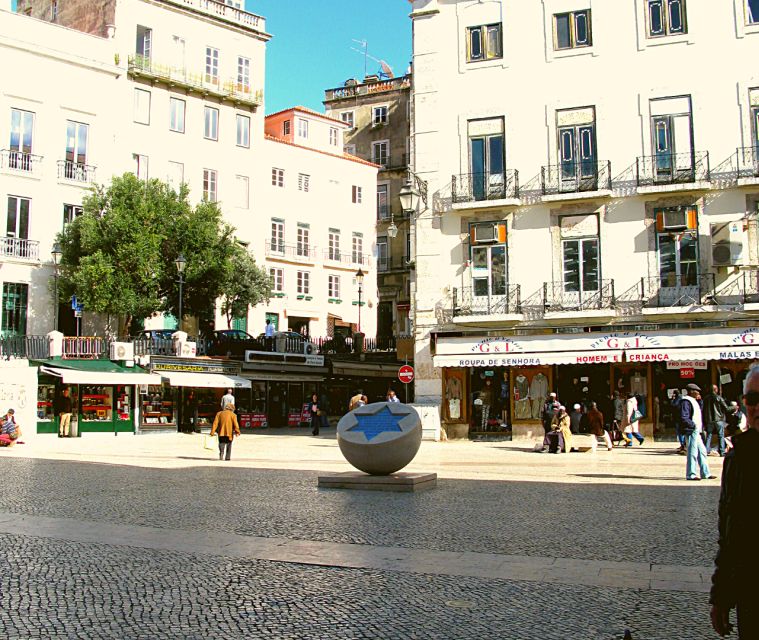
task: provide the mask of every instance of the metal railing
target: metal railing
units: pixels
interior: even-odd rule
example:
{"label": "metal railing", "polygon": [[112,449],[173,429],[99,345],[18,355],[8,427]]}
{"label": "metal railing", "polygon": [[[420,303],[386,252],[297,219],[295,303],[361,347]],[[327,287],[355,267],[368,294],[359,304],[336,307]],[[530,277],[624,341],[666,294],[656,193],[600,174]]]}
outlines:
{"label": "metal railing", "polygon": [[679,307],[714,303],[715,285],[714,273],[706,273],[694,275],[680,276],[673,274],[650,277],[641,277],[638,283],[617,297],[617,304],[634,303],[639,304],[645,307]]}
{"label": "metal railing", "polygon": [[664,153],[651,156],[641,156],[636,159],[636,177],[638,186],[651,186],[671,184],[683,184],[710,180],[710,172],[709,155],[708,151],[696,151],[689,153],[682,153],[678,154]]}
{"label": "metal railing", "polygon": [[263,92],[259,90],[255,91],[249,86],[238,83],[234,78],[223,82],[219,77],[201,73],[190,73],[186,69],[158,63],[149,58],[139,55],[129,56],[128,65],[128,74],[135,76],[143,76],[218,97],[253,106],[261,106],[263,99]]}
{"label": "metal railing", "polygon": [[362,253],[358,254],[351,251],[344,251],[325,249],[323,253],[323,258],[325,262],[342,265],[363,266],[369,266],[370,262],[369,255]]}
{"label": "metal railing", "polygon": [[63,349],[62,358],[67,359],[95,359],[106,358],[110,355],[109,352],[110,340],[103,337],[63,337]]}
{"label": "metal railing", "polygon": [[[134,357],[150,355],[173,356],[177,355],[175,342],[170,338],[138,338],[130,340],[134,346]],[[198,356],[207,354],[207,340],[188,336],[187,342],[195,342]]]}
{"label": "metal railing", "polygon": [[12,237],[0,237],[0,257],[13,258],[24,260],[31,260],[35,261],[39,260],[39,241]]}
{"label": "metal railing", "polygon": [[14,358],[39,359],[41,360],[49,358],[49,340],[47,336],[27,336],[21,335],[15,336],[8,336],[0,337],[0,359],[8,360]]}
{"label": "metal railing", "polygon": [[522,312],[521,303],[521,286],[510,284],[505,286],[505,293],[497,295],[476,295],[472,287],[453,288],[453,316],[491,315],[502,314],[518,314]]}
{"label": "metal railing", "polygon": [[317,254],[314,245],[277,243],[267,241],[265,245],[265,254],[267,257],[280,258],[296,261],[313,262]]}
{"label": "metal railing", "polygon": [[568,162],[557,165],[550,165],[541,167],[541,188],[543,195],[551,195],[569,193],[589,192],[612,189],[611,161],[584,162],[578,161],[576,162]]}
{"label": "metal railing", "polygon": [[750,147],[742,147],[737,149],[737,169],[739,178],[752,177],[759,177],[759,147],[754,146]]}
{"label": "metal railing", "polygon": [[723,305],[736,304],[759,303],[759,269],[755,268],[751,268],[740,272],[737,277],[717,287],[714,292],[713,296],[717,304]]}
{"label": "metal railing", "polygon": [[580,288],[575,285],[566,283],[545,282],[543,286],[543,305],[546,312],[563,311],[583,311],[595,309],[612,309],[615,305],[615,296],[614,279],[598,281],[598,288],[594,290],[571,290]]}
{"label": "metal railing", "polygon": [[348,98],[358,96],[367,95],[408,88],[412,85],[410,76],[403,76],[401,77],[369,83],[358,83],[341,87],[326,90],[325,95],[326,101]]}
{"label": "metal railing", "polygon": [[44,157],[20,151],[4,149],[0,151],[0,168],[8,169],[21,172],[35,174],[39,171],[39,167]]}
{"label": "metal railing", "polygon": [[511,169],[501,173],[480,173],[456,175],[452,175],[452,199],[454,203],[461,203],[514,198],[519,198],[519,174],[517,169]]}
{"label": "metal railing", "polygon": [[95,181],[95,174],[96,168],[95,166],[67,160],[58,160],[58,178],[85,183],[91,183]]}

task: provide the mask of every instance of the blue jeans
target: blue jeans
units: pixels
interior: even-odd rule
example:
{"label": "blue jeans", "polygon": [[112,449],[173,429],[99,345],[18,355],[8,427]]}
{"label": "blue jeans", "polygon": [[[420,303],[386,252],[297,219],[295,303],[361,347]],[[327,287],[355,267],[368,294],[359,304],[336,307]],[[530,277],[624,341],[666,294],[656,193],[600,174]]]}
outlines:
{"label": "blue jeans", "polygon": [[689,479],[699,477],[699,472],[701,478],[708,478],[711,474],[707,460],[707,452],[700,433],[692,433],[687,438],[687,449],[686,478]]}
{"label": "blue jeans", "polygon": [[624,434],[629,440],[629,441],[626,446],[632,446],[632,440],[633,438],[637,439],[640,444],[642,444],[644,440],[644,437],[638,432],[632,432]]}
{"label": "blue jeans", "polygon": [[722,421],[716,421],[718,422],[707,423],[706,428],[706,446],[707,454],[711,452],[712,448],[712,438],[715,433],[718,437],[718,445],[717,449],[720,456],[724,456],[725,452],[725,434],[726,422]]}

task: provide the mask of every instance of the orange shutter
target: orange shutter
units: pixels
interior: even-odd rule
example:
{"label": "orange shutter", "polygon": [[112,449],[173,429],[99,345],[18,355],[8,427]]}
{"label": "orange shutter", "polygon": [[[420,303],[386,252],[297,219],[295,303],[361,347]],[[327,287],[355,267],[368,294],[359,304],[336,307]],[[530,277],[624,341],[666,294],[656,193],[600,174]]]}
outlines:
{"label": "orange shutter", "polygon": [[476,243],[476,228],[473,224],[470,227],[470,244],[473,245]]}
{"label": "orange shutter", "polygon": [[687,210],[687,215],[686,220],[688,229],[697,229],[697,209],[694,207],[692,207]]}
{"label": "orange shutter", "polygon": [[664,231],[664,216],[663,212],[659,211],[656,215],[656,228],[658,232],[660,232]]}
{"label": "orange shutter", "polygon": [[497,236],[499,244],[500,243],[505,243],[506,241],[507,236],[506,231],[506,225],[504,224],[499,224],[498,227],[498,231]]}

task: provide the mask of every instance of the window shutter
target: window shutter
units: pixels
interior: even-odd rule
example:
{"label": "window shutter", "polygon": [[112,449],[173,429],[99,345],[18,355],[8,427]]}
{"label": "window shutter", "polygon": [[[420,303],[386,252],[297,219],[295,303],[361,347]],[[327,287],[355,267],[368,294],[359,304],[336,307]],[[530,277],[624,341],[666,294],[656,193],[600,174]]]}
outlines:
{"label": "window shutter", "polygon": [[687,212],[687,216],[686,220],[688,229],[697,229],[697,208],[689,208]]}
{"label": "window shutter", "polygon": [[496,226],[498,226],[497,233],[497,238],[499,243],[505,243],[506,241],[506,225],[504,224],[500,224]]}
{"label": "window shutter", "polygon": [[656,213],[656,228],[658,232],[660,232],[664,231],[664,213],[660,211]]}
{"label": "window shutter", "polygon": [[470,244],[475,246],[476,242],[476,228],[473,224],[470,227]]}

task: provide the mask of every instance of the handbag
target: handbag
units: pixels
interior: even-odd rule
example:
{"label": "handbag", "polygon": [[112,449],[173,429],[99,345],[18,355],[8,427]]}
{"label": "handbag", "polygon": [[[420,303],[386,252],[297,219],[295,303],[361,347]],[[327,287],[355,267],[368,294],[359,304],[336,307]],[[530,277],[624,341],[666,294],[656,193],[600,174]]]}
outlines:
{"label": "handbag", "polygon": [[214,450],[218,449],[218,436],[214,434],[215,435],[205,434],[203,440],[203,448],[207,450]]}
{"label": "handbag", "polygon": [[634,408],[631,413],[630,416],[629,420],[631,424],[638,421],[643,418],[643,414],[636,408]]}

